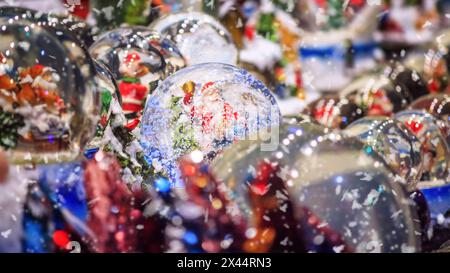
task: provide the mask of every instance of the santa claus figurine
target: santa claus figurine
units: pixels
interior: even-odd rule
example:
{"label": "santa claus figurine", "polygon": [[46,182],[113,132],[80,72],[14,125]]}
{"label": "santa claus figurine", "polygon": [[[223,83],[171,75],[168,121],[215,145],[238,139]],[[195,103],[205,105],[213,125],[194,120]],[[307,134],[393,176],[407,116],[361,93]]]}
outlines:
{"label": "santa claus figurine", "polygon": [[[226,101],[221,95],[220,86],[213,82],[207,82],[202,87],[200,91],[200,100],[197,102],[192,102],[192,99],[186,99],[190,93],[185,90],[185,97],[183,101],[185,105],[193,103],[191,110],[191,118],[201,125],[201,131],[204,136],[203,142],[203,146],[210,147],[208,146],[219,147],[233,140],[233,136],[227,134],[234,131],[230,130],[230,129],[238,119],[238,113],[234,111],[232,105]],[[209,139],[207,136],[213,137]]]}
{"label": "santa claus figurine", "polygon": [[125,127],[131,131],[139,124],[146,98],[150,91],[156,87],[160,77],[150,72],[148,67],[144,65],[139,54],[136,52],[132,52],[125,56],[119,68],[119,71],[123,76],[119,84],[119,88],[122,98],[122,107],[128,121]]}

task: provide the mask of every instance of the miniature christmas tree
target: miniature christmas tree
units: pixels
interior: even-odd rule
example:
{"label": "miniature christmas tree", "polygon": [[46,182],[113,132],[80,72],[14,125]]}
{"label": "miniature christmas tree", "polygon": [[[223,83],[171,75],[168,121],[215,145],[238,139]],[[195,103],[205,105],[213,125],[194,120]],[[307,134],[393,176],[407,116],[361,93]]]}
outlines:
{"label": "miniature christmas tree", "polygon": [[194,137],[193,129],[188,122],[183,122],[181,118],[183,114],[183,110],[179,103],[182,97],[173,97],[170,105],[170,109],[174,112],[172,118],[170,122],[176,126],[175,135],[173,141],[173,150],[179,153],[177,156],[185,154],[189,151],[197,149],[198,145]]}
{"label": "miniature christmas tree", "polygon": [[346,1],[340,0],[327,0],[327,4],[328,22],[327,26],[331,29],[336,29],[342,27],[345,23],[344,8],[344,2]]}
{"label": "miniature christmas tree", "polygon": [[14,148],[17,144],[18,139],[20,135],[18,130],[25,125],[23,118],[21,115],[4,111],[0,107],[0,127],[3,130],[0,130],[0,146],[6,149]]}

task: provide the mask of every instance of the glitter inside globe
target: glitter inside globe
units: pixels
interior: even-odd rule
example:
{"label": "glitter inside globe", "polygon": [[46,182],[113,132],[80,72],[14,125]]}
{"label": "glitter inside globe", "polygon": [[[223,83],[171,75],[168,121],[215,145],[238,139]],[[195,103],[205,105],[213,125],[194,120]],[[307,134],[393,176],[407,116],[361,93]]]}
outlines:
{"label": "glitter inside globe", "polygon": [[354,121],[364,116],[363,109],[353,102],[347,99],[332,95],[326,95],[310,103],[304,111],[304,113],[309,115],[320,124],[321,124],[327,127],[343,129],[344,128]]}
{"label": "glitter inside globe", "polygon": [[115,77],[118,82],[120,91],[122,98],[122,106],[125,114],[128,120],[127,128],[132,130],[138,125],[147,96],[156,88],[159,82],[180,68],[184,67],[185,63],[183,58],[174,44],[167,39],[163,39],[156,33],[142,27],[129,27],[112,30],[99,37],[97,41],[91,46],[89,50],[93,58],[105,64]]}
{"label": "glitter inside globe", "polygon": [[[408,201],[408,195],[402,184],[394,181],[394,175],[375,152],[365,149],[365,145],[355,139],[347,139],[336,133],[313,124],[304,123],[299,125],[283,125],[280,129],[280,143],[277,148],[269,151],[262,149],[261,142],[238,142],[213,161],[210,168],[212,175],[229,188],[229,195],[237,204],[239,208],[246,216],[256,235],[271,233],[269,237],[265,238],[266,246],[259,249],[271,251],[272,246],[277,251],[299,250],[298,244],[303,245],[303,251],[314,252],[407,252],[420,250],[416,224],[417,216],[415,209]],[[243,247],[252,247],[244,242]]]}
{"label": "glitter inside globe", "polygon": [[395,83],[390,79],[385,76],[367,75],[357,79],[346,87],[340,92],[340,95],[358,104],[364,111],[368,115],[375,115],[392,116],[393,114],[406,108],[408,104],[412,101],[412,98],[405,86],[400,83]]}
{"label": "glitter inside globe", "polygon": [[429,180],[446,180],[447,178],[449,163],[449,148],[438,121],[435,117],[423,111],[417,110],[406,110],[396,114],[394,118],[405,124],[416,137],[418,138],[422,145],[423,157],[423,171],[422,180],[428,181]]}
{"label": "glitter inside globe", "polygon": [[371,149],[378,153],[392,169],[395,172],[403,178],[408,184],[408,190],[413,191],[421,176],[422,170],[422,162],[421,145],[419,141],[409,130],[405,125],[398,121],[379,116],[373,116],[371,117],[365,117],[354,122],[350,126],[345,129],[344,134],[349,137],[355,137],[367,145],[365,149]]}
{"label": "glitter inside globe", "polygon": [[141,142],[150,163],[158,162],[170,176],[174,177],[174,168],[176,160],[181,156],[196,150],[201,151],[205,158],[212,158],[225,147],[237,140],[251,138],[258,133],[269,130],[274,125],[278,125],[280,121],[280,114],[278,106],[267,88],[246,71],[230,65],[214,63],[207,63],[186,68],[177,72],[162,82],[148,100],[145,109],[141,127],[142,138]]}
{"label": "glitter inside globe", "polygon": [[72,36],[60,29],[43,28],[27,20],[19,18],[17,19],[0,20],[0,33],[2,40],[0,47],[0,111],[0,127],[2,132],[0,138],[0,146],[8,151],[12,162],[17,164],[29,162],[34,163],[42,163],[71,160],[78,156],[81,149],[91,137],[94,132],[100,104],[100,100],[95,88],[94,76],[95,69],[87,53],[78,45],[74,43]]}
{"label": "glitter inside globe", "polygon": [[231,36],[227,29],[218,21],[214,18],[206,14],[199,12],[188,12],[172,14],[162,17],[151,24],[149,27],[158,32],[163,36],[175,42],[182,54],[186,59],[188,65],[211,62],[216,62],[236,65],[238,53]]}

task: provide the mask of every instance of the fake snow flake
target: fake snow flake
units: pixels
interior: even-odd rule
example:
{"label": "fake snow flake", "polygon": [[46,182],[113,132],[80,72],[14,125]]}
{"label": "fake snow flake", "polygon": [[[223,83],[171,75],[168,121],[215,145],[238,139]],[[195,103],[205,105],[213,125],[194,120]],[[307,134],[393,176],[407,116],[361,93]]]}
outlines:
{"label": "fake snow flake", "polygon": [[13,230],[9,229],[7,230],[6,230],[2,232],[1,231],[1,236],[4,238],[8,238],[12,231]]}

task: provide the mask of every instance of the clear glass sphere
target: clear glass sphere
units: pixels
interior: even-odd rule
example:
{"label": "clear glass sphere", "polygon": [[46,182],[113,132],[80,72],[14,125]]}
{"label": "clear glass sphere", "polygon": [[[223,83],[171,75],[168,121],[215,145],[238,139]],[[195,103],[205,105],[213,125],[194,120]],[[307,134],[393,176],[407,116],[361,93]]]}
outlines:
{"label": "clear glass sphere", "polygon": [[268,130],[274,125],[278,125],[280,121],[280,112],[274,98],[263,84],[246,71],[230,65],[215,63],[207,63],[189,67],[179,71],[163,81],[149,98],[147,102],[142,120],[141,131],[142,136],[141,143],[150,162],[156,161],[160,163],[165,171],[173,175],[175,163],[178,158],[194,150],[200,150],[205,157],[212,158],[224,148],[237,140],[251,138],[262,131]]}
{"label": "clear glass sphere", "polygon": [[445,94],[430,94],[417,99],[411,103],[410,108],[417,110],[424,110],[429,113],[439,118],[447,123],[450,123],[450,99],[449,95]]}
{"label": "clear glass sphere", "polygon": [[443,133],[448,145],[450,145],[450,97],[446,94],[431,94],[419,98],[412,103],[409,108],[412,109],[425,111],[438,118],[439,119],[437,122]]}
{"label": "clear glass sphere", "polygon": [[[365,145],[357,140],[345,138],[340,134],[313,124],[303,123],[298,125],[283,125],[280,129],[280,144],[271,151],[264,150],[262,146],[263,142],[238,142],[213,161],[210,168],[211,174],[228,188],[225,192],[236,204],[247,219],[248,226],[257,237],[266,232],[266,248],[262,246],[256,250],[283,251],[295,248],[298,252],[298,244],[303,245],[303,251],[318,252],[403,252],[420,251],[419,239],[416,233],[418,227],[415,222],[417,217],[415,209],[408,200],[408,196],[404,185],[394,180],[394,175],[375,152],[365,149]],[[255,250],[244,241],[243,246]],[[252,237],[246,237],[250,243]]]}
{"label": "clear glass sphere", "polygon": [[447,180],[449,161],[449,148],[442,130],[437,119],[433,116],[424,111],[416,110],[406,110],[396,114],[394,118],[405,124],[416,137],[418,138],[422,145],[423,157],[423,171],[422,180],[428,181],[429,180]]}
{"label": "clear glass sphere", "polygon": [[404,124],[399,121],[380,116],[363,117],[349,125],[343,132],[344,136],[355,137],[367,145],[366,149],[371,149],[378,153],[385,161],[392,170],[405,180],[408,185],[408,190],[414,190],[418,181],[420,180],[422,172],[422,156],[421,143],[410,131]]}
{"label": "clear glass sphere", "polygon": [[390,78],[393,83],[406,87],[406,88],[413,99],[416,99],[423,96],[429,94],[426,82],[422,76],[419,72],[412,68],[407,67],[401,63],[396,63],[389,66],[384,69],[384,75]]}
{"label": "clear glass sphere", "polygon": [[188,65],[192,65],[201,63],[214,62],[236,65],[238,56],[238,52],[233,42],[231,35],[225,27],[218,21],[209,15],[199,12],[184,12],[172,14],[159,18],[150,25],[151,28],[159,33],[164,37],[169,39],[176,43],[182,54],[186,59]]}
{"label": "clear glass sphere", "polygon": [[158,34],[143,27],[127,27],[113,30],[101,35],[95,43],[90,47],[89,51],[93,58],[104,64],[113,74],[118,83],[122,99],[122,106],[125,114],[128,120],[128,127],[134,129],[138,125],[147,96],[152,93],[161,81],[177,70],[185,66],[184,59],[176,47],[170,40],[163,38]]}
{"label": "clear glass sphere", "polygon": [[16,164],[25,163],[41,163],[69,161],[78,156],[81,149],[94,134],[100,105],[99,95],[95,87],[95,69],[91,60],[86,51],[76,43],[72,35],[63,29],[39,26],[41,25],[18,17],[13,19],[0,19],[0,33],[2,40],[0,47],[0,101],[1,111],[0,126],[1,130],[0,146],[8,151],[12,162]]}
{"label": "clear glass sphere", "polygon": [[364,110],[355,103],[345,98],[340,98],[334,95],[326,95],[310,103],[303,113],[310,115],[314,120],[320,124],[330,128],[342,129],[344,128],[354,121],[364,116]]}
{"label": "clear glass sphere", "polygon": [[405,109],[412,100],[412,98],[407,89],[402,83],[394,82],[389,78],[383,75],[366,75],[357,79],[351,83],[340,92],[340,96],[344,97],[354,102],[363,109],[366,115],[374,115],[391,116],[395,113]]}

